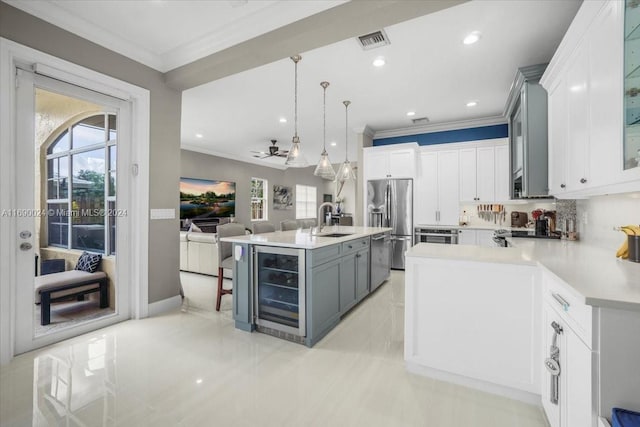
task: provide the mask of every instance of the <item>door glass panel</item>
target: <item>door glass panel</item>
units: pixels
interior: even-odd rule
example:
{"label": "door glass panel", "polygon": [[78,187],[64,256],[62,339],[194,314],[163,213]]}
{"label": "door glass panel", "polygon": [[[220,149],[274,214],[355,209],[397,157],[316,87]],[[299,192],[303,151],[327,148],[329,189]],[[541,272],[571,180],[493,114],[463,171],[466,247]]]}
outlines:
{"label": "door glass panel", "polygon": [[100,252],[105,252],[105,219],[104,215],[105,209],[105,149],[99,149],[73,155],[73,187],[72,206],[74,213],[72,229],[72,248]]}
{"label": "door glass panel", "polygon": [[96,144],[102,143],[106,141],[105,126],[105,115],[101,114],[84,119],[79,123],[73,126],[72,131],[72,148],[76,149]]}
{"label": "door glass panel", "polygon": [[625,15],[624,67],[625,71],[624,89],[625,91],[624,97],[625,101],[624,126],[625,139],[624,144],[624,169],[630,169],[640,166],[640,5],[637,0],[626,0]]}

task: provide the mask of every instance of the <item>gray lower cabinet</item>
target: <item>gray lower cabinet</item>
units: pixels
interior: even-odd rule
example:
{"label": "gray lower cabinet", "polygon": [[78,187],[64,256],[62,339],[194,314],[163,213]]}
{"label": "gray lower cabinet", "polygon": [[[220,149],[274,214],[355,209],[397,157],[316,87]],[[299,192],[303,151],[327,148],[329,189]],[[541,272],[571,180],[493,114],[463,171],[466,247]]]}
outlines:
{"label": "gray lower cabinet", "polygon": [[356,256],[356,299],[358,303],[360,301],[369,294],[370,284],[370,253],[369,249],[359,250]]}
{"label": "gray lower cabinet", "polygon": [[336,259],[310,269],[310,279],[307,283],[307,344],[312,345],[322,337],[338,323],[340,319],[340,259]]}
{"label": "gray lower cabinet", "polygon": [[345,313],[356,304],[356,270],[357,272],[356,263],[356,253],[351,253],[344,256],[343,257],[340,264],[340,288],[339,292],[340,300],[340,312]]}

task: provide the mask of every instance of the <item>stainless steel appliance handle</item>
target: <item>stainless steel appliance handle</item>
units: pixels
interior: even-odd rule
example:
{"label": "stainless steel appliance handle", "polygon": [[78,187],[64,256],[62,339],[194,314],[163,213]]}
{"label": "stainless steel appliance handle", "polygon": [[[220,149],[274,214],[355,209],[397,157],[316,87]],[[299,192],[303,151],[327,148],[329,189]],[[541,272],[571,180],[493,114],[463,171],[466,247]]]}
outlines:
{"label": "stainless steel appliance handle", "polygon": [[411,238],[410,236],[402,237],[395,236],[391,236],[390,239],[391,240],[396,241],[411,240]]}
{"label": "stainless steel appliance handle", "polygon": [[390,185],[388,181],[387,182],[387,183],[385,191],[385,224],[382,226],[388,227],[390,222],[390,202],[391,194]]}
{"label": "stainless steel appliance handle", "polygon": [[417,236],[424,236],[443,237],[448,237],[456,235],[453,233],[421,233],[419,232],[414,234]]}
{"label": "stainless steel appliance handle", "polygon": [[570,304],[559,294],[555,293],[552,293],[552,297],[561,305],[564,311],[566,311],[570,308]]}
{"label": "stainless steel appliance handle", "polygon": [[378,237],[372,237],[371,240],[374,241],[384,240],[385,239],[385,235],[381,235]]}

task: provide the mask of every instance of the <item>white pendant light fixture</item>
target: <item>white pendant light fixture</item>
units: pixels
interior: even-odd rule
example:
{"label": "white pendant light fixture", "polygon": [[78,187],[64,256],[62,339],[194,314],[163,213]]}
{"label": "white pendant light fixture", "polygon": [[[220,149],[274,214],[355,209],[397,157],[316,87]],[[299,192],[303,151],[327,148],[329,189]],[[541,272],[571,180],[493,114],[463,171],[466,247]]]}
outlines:
{"label": "white pendant light fixture", "polygon": [[308,166],[308,162],[302,153],[300,143],[300,139],[297,133],[297,64],[303,58],[299,55],[295,55],[289,58],[295,63],[295,75],[294,98],[294,135],[292,139],[292,146],[288,153],[285,165],[292,167],[304,167]]}
{"label": "white pendant light fixture", "polygon": [[356,178],[354,171],[350,162],[348,159],[348,108],[351,102],[347,100],[342,102],[345,106],[345,160],[340,167],[335,180],[343,182],[349,180],[355,180]]}
{"label": "white pendant light fixture", "polygon": [[324,81],[320,83],[320,84],[323,89],[323,149],[320,160],[314,172],[314,175],[319,176],[325,179],[330,180],[334,180],[336,175],[326,150],[326,90],[329,85],[329,82]]}

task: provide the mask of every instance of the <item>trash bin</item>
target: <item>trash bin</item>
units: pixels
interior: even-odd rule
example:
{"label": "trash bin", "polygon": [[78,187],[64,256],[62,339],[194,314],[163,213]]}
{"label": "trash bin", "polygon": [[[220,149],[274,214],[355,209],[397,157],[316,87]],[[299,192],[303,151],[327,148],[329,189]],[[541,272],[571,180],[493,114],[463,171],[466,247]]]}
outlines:
{"label": "trash bin", "polygon": [[640,412],[636,412],[624,409],[618,408],[612,408],[612,427],[640,427]]}

